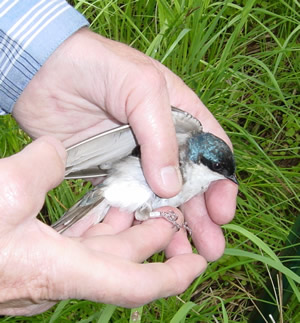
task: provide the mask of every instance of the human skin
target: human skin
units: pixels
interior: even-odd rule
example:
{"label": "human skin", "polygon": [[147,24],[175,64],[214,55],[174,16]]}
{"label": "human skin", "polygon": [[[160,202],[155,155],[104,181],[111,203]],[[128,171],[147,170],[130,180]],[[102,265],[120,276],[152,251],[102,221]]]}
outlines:
{"label": "human skin", "polygon": [[[18,154],[0,160],[0,314],[9,315],[33,315],[44,311],[51,307],[59,300],[72,298],[85,299],[128,307],[139,306],[154,299],[180,293],[206,268],[206,261],[202,256],[193,254],[188,246],[163,263],[141,264],[151,255],[164,249],[174,237],[186,234],[182,230],[178,232],[170,223],[162,219],[147,221],[140,225],[131,226],[132,216],[125,216],[127,222],[115,220],[125,215],[113,209],[103,223],[96,225],[80,237],[71,238],[61,235],[37,219],[36,215],[42,207],[47,191],[58,185],[63,178],[66,153],[63,146],[54,137],[41,137]],[[174,209],[182,224],[183,218],[179,210]]]}
{"label": "human skin", "polygon": [[[129,123],[133,130],[141,147],[143,169],[147,180],[154,192],[163,197],[174,196],[181,188],[181,178],[178,169],[177,145],[170,107],[175,106],[192,114],[202,122],[205,131],[210,131],[223,139],[230,145],[229,139],[216,120],[191,89],[186,86],[182,80],[158,62],[123,44],[106,39],[84,28],[66,40],[49,58],[22,93],[13,110],[13,115],[25,131],[35,138],[45,135],[49,135],[58,139],[67,147],[81,140],[120,124]],[[42,311],[50,305],[35,307],[32,302],[49,301],[73,297],[89,299],[128,306],[139,304],[182,290],[205,268],[204,258],[210,262],[218,258],[223,254],[225,242],[220,225],[229,222],[234,216],[236,202],[237,186],[228,180],[214,182],[205,195],[197,196],[181,207],[192,233],[193,242],[201,256],[191,254],[191,247],[184,233],[174,234],[173,229],[161,219],[155,222],[156,229],[167,227],[172,233],[160,238],[165,241],[157,248],[151,245],[158,236],[151,236],[149,244],[144,252],[136,245],[130,253],[136,252],[133,260],[142,261],[158,250],[164,249],[169,260],[165,265],[175,262],[180,270],[180,275],[172,268],[173,274],[185,283],[179,286],[172,273],[169,281],[160,282],[161,290],[153,282],[153,294],[147,298],[140,295],[150,295],[147,289],[139,294],[142,300],[135,296],[133,301],[128,299],[132,286],[125,284],[121,298],[117,299],[114,288],[126,280],[122,271],[120,280],[110,279],[109,270],[100,278],[117,283],[108,287],[101,284],[102,297],[89,294],[74,277],[82,279],[79,275],[73,277],[61,273],[64,269],[59,258],[59,249],[66,249],[75,260],[81,253],[82,247],[75,243],[90,235],[101,241],[106,222],[91,228],[81,228],[79,237],[58,236],[53,230],[38,222],[37,229],[47,233],[44,238],[48,249],[54,251],[50,258],[61,270],[55,269],[55,275],[48,267],[40,273],[39,267],[44,268],[43,259],[36,256],[35,261],[41,265],[29,266],[28,272],[31,277],[43,277],[45,271],[49,286],[45,283],[46,296],[29,290],[27,284],[18,288],[12,302],[7,301],[6,314],[32,314]],[[133,217],[113,210],[105,221],[109,221],[111,235],[118,234],[139,228],[148,228],[146,222],[139,226],[132,226]],[[26,307],[19,306],[17,310],[10,312],[9,305],[18,304],[18,299],[22,299],[22,293],[18,296],[17,291],[26,289],[33,296]],[[147,271],[148,278],[154,281],[157,264]],[[121,248],[116,242],[115,249],[110,248],[113,255],[119,257]],[[93,264],[103,269],[103,259],[93,259]],[[94,282],[100,286],[101,282],[91,275],[91,287]],[[29,217],[35,217],[38,210],[37,206]],[[15,253],[12,253],[11,262],[16,263]],[[80,265],[81,273],[85,278],[87,274]],[[66,264],[75,267],[74,260]],[[59,241],[56,245],[53,241],[53,237]],[[18,176],[13,176],[14,180],[18,182]],[[55,184],[46,186],[49,190]],[[0,268],[10,267],[9,263]],[[31,250],[30,254],[40,254]],[[144,241],[138,240],[144,247]],[[111,261],[116,261],[110,254]],[[187,264],[191,267],[187,271]]]}
{"label": "human skin", "polygon": [[[167,197],[177,194],[181,187],[181,179],[178,171],[178,149],[170,109],[171,105],[177,107],[190,113],[201,121],[205,131],[211,132],[223,139],[231,146],[230,140],[220,125],[192,90],[186,86],[182,80],[163,65],[138,51],[118,42],[107,39],[83,28],[68,39],[54,52],[29,84],[17,102],[13,111],[13,115],[26,132],[35,138],[44,135],[51,135],[61,140],[66,147],[114,126],[125,123],[130,124],[141,147],[143,171],[150,186],[157,195]],[[230,222],[234,216],[236,204],[237,185],[228,180],[223,180],[212,184],[205,196],[198,196],[183,207],[186,220],[193,232],[193,241],[199,252],[209,261],[219,258],[224,252],[224,238],[219,225]],[[173,252],[172,244],[168,251]]]}

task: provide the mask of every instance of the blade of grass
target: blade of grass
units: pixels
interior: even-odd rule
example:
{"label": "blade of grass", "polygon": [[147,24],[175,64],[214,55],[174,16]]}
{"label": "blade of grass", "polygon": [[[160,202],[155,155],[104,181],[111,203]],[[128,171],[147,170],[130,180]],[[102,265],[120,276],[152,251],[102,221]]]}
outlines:
{"label": "blade of grass", "polygon": [[110,319],[111,321],[112,316],[115,311],[117,307],[118,306],[107,304],[105,307],[101,313],[101,314],[98,320],[96,321],[99,323],[109,323]]}
{"label": "blade of grass", "polygon": [[53,323],[59,318],[62,313],[63,309],[67,306],[66,305],[70,303],[70,300],[62,300],[64,301],[60,301],[60,302],[57,306],[49,321],[49,323]]}
{"label": "blade of grass", "polygon": [[[236,249],[226,248],[225,251],[225,255],[229,255],[241,257],[246,257],[259,261],[268,265],[276,269],[281,272],[289,278],[293,280],[297,283],[299,284],[300,282],[300,277],[281,263],[280,261],[276,261],[268,257],[263,256],[249,252],[241,250]],[[299,301],[300,301],[300,293],[298,289],[295,284],[292,283],[292,287]]]}
{"label": "blade of grass", "polygon": [[173,317],[170,322],[171,323],[178,323],[185,322],[186,317],[189,312],[192,308],[196,306],[196,304],[192,302],[185,302],[187,303],[183,304]]}
{"label": "blade of grass", "polygon": [[171,45],[167,51],[165,55],[161,60],[161,63],[163,63],[166,59],[172,52],[181,40],[182,39],[183,39],[185,35],[189,32],[190,32],[191,29],[188,29],[186,28],[182,30],[176,39]]}

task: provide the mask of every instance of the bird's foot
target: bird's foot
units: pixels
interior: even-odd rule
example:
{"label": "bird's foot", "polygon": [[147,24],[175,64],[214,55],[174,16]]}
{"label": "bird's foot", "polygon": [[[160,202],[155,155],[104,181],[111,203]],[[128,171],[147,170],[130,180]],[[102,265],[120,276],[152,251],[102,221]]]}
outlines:
{"label": "bird's foot", "polygon": [[175,226],[178,232],[181,228],[184,228],[191,236],[192,232],[191,230],[188,226],[186,222],[185,222],[182,224],[177,223],[178,217],[174,211],[168,210],[170,211],[153,211],[149,213],[149,218],[156,218],[161,217],[165,219],[172,224],[173,224],[174,228]]}
{"label": "bird's foot", "polygon": [[183,226],[182,226],[187,232],[190,236],[192,235],[192,231],[190,227],[188,226],[187,222],[184,222]]}
{"label": "bird's foot", "polygon": [[181,228],[183,226],[178,223],[177,222],[178,217],[175,212],[170,210],[171,211],[154,211],[149,213],[150,218],[156,218],[161,217],[165,219],[172,224],[173,224],[174,228],[175,226],[178,232]]}

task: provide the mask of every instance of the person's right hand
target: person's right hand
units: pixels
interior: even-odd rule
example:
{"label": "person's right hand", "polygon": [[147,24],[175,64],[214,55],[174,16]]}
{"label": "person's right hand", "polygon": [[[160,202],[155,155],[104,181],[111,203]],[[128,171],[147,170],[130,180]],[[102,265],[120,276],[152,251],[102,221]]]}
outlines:
{"label": "person's right hand", "polygon": [[[54,52],[27,86],[14,107],[13,114],[21,126],[32,136],[51,135],[61,140],[66,147],[120,124],[129,123],[141,147],[142,166],[147,182],[155,193],[162,197],[170,197],[175,195],[181,190],[181,182],[178,167],[178,150],[170,105],[174,106],[190,113],[201,121],[205,131],[214,133],[231,145],[229,138],[217,121],[192,90],[187,87],[182,80],[159,62],[128,46],[105,38],[83,28],[70,37]],[[200,254],[210,261],[218,259],[224,253],[225,241],[220,225],[231,221],[235,213],[237,186],[228,180],[222,180],[212,184],[207,192],[192,199],[183,206],[184,215],[192,232],[193,241]],[[169,255],[175,253],[180,242],[168,248]],[[185,244],[186,238],[180,243]]]}
{"label": "person's right hand", "polygon": [[[79,238],[72,238],[61,235],[35,218],[43,205],[46,192],[59,184],[63,178],[66,154],[63,146],[56,139],[49,137],[41,137],[17,154],[0,160],[0,314],[9,315],[32,315],[45,311],[60,300],[72,298],[83,299],[129,307],[139,306],[158,298],[180,293],[187,288],[190,284],[206,268],[206,262],[203,257],[192,253],[189,244],[182,246],[164,263],[156,263],[140,264],[154,253],[166,248],[170,241],[185,234],[181,229],[178,233],[171,224],[163,219],[150,220],[132,227],[133,216],[112,210],[103,223],[94,226]],[[183,222],[182,216],[178,210],[174,210]],[[117,221],[118,217],[122,217],[123,221]]]}

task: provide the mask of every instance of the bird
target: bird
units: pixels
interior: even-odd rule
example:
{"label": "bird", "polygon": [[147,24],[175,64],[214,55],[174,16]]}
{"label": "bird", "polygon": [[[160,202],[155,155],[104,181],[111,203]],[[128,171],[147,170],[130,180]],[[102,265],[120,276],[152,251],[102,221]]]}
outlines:
{"label": "bird", "polygon": [[158,212],[154,209],[164,206],[178,207],[198,194],[204,193],[212,182],[227,178],[236,184],[238,183],[235,173],[236,167],[233,153],[229,146],[220,138],[209,132],[204,132],[201,122],[190,114],[172,106],[172,115],[175,128],[179,152],[179,166],[183,181],[182,188],[178,194],[170,198],[163,198],[155,194],[151,189],[146,180],[142,170],[140,149],[136,139],[129,125],[120,126],[83,141],[67,149],[68,154],[65,175],[65,179],[100,177],[105,177],[102,182],[89,191],[58,220],[52,226],[57,232],[61,233],[68,229],[89,213],[93,208],[97,215],[96,223],[102,222],[110,207],[115,207],[128,212],[134,212],[137,220],[144,221],[150,218],[163,217],[179,229],[184,226],[191,234],[187,224],[179,225],[176,221],[178,216],[172,211]]}

